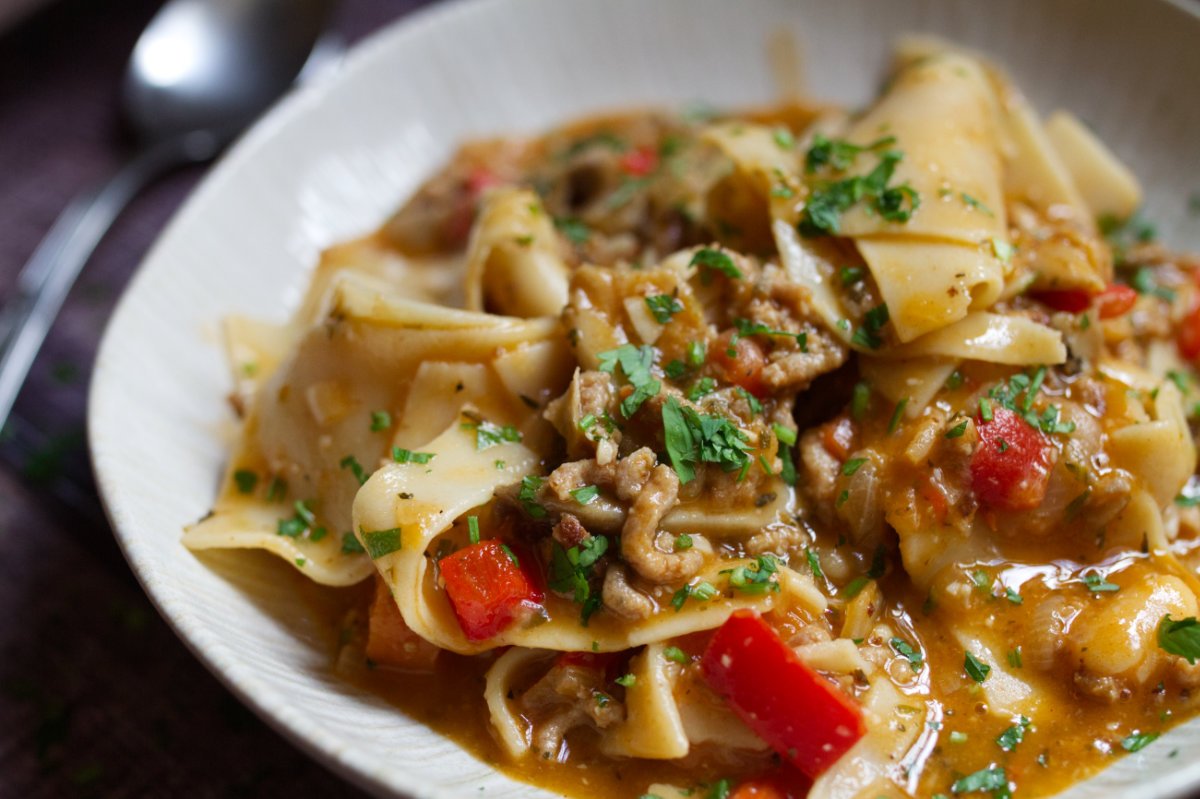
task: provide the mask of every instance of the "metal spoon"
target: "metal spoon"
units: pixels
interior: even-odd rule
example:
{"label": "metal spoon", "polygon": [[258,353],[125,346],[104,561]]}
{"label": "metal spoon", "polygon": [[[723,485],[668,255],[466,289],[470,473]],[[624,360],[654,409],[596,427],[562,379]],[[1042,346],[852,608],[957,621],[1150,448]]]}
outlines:
{"label": "metal spoon", "polygon": [[208,161],[293,84],[310,60],[337,0],[171,0],[156,14],[135,45],[122,85],[122,112],[138,144],[132,156],[106,180],[77,196],[64,210],[21,271],[12,294],[0,312],[0,429],[71,286],[100,240],[130,199],[149,182],[178,166]]}

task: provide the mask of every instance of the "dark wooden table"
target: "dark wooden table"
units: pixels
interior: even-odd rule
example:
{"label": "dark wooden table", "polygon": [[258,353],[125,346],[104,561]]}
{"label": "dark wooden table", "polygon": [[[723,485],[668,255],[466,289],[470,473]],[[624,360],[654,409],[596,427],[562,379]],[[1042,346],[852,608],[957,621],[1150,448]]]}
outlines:
{"label": "dark wooden table", "polygon": [[[16,406],[14,419],[0,434],[0,774],[0,797],[139,796],[257,796],[332,797],[361,795],[299,753],[246,710],[195,661],[149,605],[117,549],[96,498],[84,446],[86,390],[98,338],[113,305],[146,249],[204,171],[193,169],[172,175],[139,197],[102,244],[67,303]],[[61,0],[0,37],[0,298],[59,211],[76,191],[114,167],[125,146],[115,108],[118,82],[133,43],[161,0]],[[419,0],[344,0],[335,25],[351,42],[423,3]]]}

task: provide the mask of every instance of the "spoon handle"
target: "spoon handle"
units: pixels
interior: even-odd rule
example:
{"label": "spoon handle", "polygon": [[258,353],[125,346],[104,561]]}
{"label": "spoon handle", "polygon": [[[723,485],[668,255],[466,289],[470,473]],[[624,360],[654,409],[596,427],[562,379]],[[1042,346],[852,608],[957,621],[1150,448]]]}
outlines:
{"label": "spoon handle", "polygon": [[173,141],[140,150],[108,178],[76,196],[63,211],[18,275],[12,293],[0,311],[0,424],[2,428],[40,348],[71,287],[97,245],[119,214],[140,189],[170,168],[190,159],[184,149]]}

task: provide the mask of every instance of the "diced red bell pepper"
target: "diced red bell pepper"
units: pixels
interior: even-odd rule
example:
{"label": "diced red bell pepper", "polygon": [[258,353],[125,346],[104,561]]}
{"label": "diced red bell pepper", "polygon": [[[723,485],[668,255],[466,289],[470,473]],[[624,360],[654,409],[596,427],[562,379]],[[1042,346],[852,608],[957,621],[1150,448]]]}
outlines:
{"label": "diced red bell pepper", "polygon": [[533,568],[533,558],[529,555],[519,556],[519,567],[494,538],[465,547],[443,558],[439,564],[447,595],[462,630],[469,640],[478,641],[493,637],[511,624],[518,616],[542,603],[544,593],[528,570]]}
{"label": "diced red bell pepper", "polygon": [[1026,510],[1038,507],[1044,498],[1056,452],[1048,437],[1007,408],[995,407],[992,412],[992,420],[986,422],[977,416],[975,420],[979,441],[970,463],[972,486],[976,497],[984,504],[1007,510]]}
{"label": "diced red bell pepper", "polygon": [[1055,310],[1072,313],[1080,313],[1089,308],[1093,297],[1087,291],[1071,289],[1072,290],[1049,290],[1034,292],[1030,294],[1033,298]]}
{"label": "diced red bell pepper", "polygon": [[619,166],[627,173],[636,177],[644,177],[657,169],[658,163],[658,154],[654,149],[647,147],[641,147],[628,151],[619,158]]}
{"label": "diced red bell pepper", "polygon": [[1104,291],[1097,296],[1096,303],[1100,319],[1110,319],[1118,317],[1128,312],[1136,302],[1138,294],[1132,287],[1122,284],[1112,283],[1107,286]]}
{"label": "diced red bell pepper", "polygon": [[1189,361],[1197,361],[1200,357],[1200,303],[1180,320],[1177,337],[1177,343],[1180,354]]}
{"label": "diced red bell pepper", "polygon": [[814,779],[827,769],[864,735],[865,727],[860,706],[801,660],[757,613],[749,610],[737,610],[714,634],[701,659],[702,672],[710,688],[727,700],[738,716],[788,763]]}

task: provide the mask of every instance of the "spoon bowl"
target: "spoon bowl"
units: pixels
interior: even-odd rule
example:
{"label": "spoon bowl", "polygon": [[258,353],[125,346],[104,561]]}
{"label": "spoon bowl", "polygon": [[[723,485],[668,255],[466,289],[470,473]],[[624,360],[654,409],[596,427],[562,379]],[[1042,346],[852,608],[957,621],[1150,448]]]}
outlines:
{"label": "spoon bowl", "polygon": [[21,271],[0,312],[0,427],[3,427],[32,364],[68,292],[88,258],[125,205],[146,184],[175,167],[210,160],[244,128],[286,92],[308,65],[337,0],[171,0],[158,12],[136,44],[124,78],[121,110],[137,141],[137,149],[129,159],[106,180],[78,195],[64,210]]}
{"label": "spoon bowl", "polygon": [[149,143],[201,131],[213,133],[225,144],[287,90],[304,67],[332,12],[333,0],[173,0],[156,15],[137,42],[123,79],[122,94],[124,116],[141,143]]}

